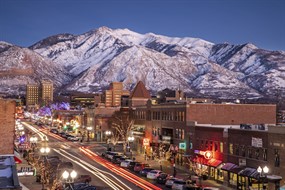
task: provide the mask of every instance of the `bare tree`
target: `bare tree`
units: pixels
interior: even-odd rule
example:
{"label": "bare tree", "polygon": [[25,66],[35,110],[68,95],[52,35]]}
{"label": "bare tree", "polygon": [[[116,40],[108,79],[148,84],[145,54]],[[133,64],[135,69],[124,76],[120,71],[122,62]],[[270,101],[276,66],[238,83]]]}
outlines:
{"label": "bare tree", "polygon": [[113,134],[118,134],[119,137],[117,138],[121,138],[123,142],[123,145],[124,153],[126,153],[127,143],[127,139],[134,127],[134,119],[131,118],[129,112],[124,110],[119,110],[121,111],[116,111],[113,115],[111,119],[111,126],[114,132]]}

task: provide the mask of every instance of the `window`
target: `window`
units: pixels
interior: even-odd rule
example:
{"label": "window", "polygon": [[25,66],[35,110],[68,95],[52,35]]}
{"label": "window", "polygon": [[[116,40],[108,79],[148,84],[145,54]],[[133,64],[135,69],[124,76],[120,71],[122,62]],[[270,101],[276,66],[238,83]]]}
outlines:
{"label": "window", "polygon": [[250,158],[252,158],[252,151],[251,147],[248,147],[247,152],[247,156]]}
{"label": "window", "polygon": [[244,158],[246,155],[245,146],[243,144],[241,147],[241,154]]}
{"label": "window", "polygon": [[218,149],[218,142],[214,142],[214,151],[217,151]]}
{"label": "window", "polygon": [[259,149],[257,148],[255,151],[255,158],[258,159],[259,159],[260,153]]}
{"label": "window", "polygon": [[234,151],[233,150],[233,144],[231,142],[229,145],[229,154],[231,154],[232,155]]}
{"label": "window", "polygon": [[239,145],[236,145],[235,148],[235,155],[239,156]]}
{"label": "window", "polygon": [[276,167],[280,167],[280,160],[279,149],[275,149],[274,152],[275,159],[274,160],[274,166]]}
{"label": "window", "polygon": [[264,161],[267,161],[267,149],[263,149],[263,153],[262,156]]}
{"label": "window", "polygon": [[223,142],[220,142],[220,152],[223,153]]}

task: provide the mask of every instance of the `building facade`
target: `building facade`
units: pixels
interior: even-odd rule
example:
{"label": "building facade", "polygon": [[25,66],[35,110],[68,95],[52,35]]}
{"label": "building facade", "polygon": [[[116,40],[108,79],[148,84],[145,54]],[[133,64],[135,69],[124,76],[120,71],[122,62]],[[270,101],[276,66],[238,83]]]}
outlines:
{"label": "building facade", "polygon": [[125,90],[123,90],[123,83],[121,82],[112,82],[110,85],[110,86],[109,90],[106,90],[104,94],[104,102],[106,107],[120,107],[121,105],[121,97],[126,95],[129,96],[129,91]]}
{"label": "building facade", "polygon": [[46,105],[51,102],[53,101],[53,83],[47,80],[43,80],[42,82],[41,80],[41,99],[44,105]]}
{"label": "building facade", "polygon": [[36,84],[28,84],[26,88],[26,106],[33,106],[38,105],[39,101],[39,86]]}

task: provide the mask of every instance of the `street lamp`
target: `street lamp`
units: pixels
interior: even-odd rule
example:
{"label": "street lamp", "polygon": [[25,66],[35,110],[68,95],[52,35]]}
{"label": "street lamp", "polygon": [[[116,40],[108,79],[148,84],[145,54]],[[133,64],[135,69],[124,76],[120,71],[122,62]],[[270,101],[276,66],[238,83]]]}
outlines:
{"label": "street lamp", "polygon": [[[266,189],[264,185],[264,181],[266,178],[267,173],[268,175],[269,169],[267,166],[264,166],[262,169],[260,166],[257,168],[257,172],[258,172],[262,182],[262,190]],[[259,183],[258,185],[258,189],[261,189],[259,187]]]}
{"label": "street lamp", "polygon": [[43,158],[44,164],[44,166],[42,168],[43,171],[42,172],[41,183],[42,181],[42,190],[45,190],[44,186],[46,178],[45,169],[47,163],[45,162],[47,161],[46,158],[46,157],[50,151],[50,148],[46,146],[42,147],[41,146],[40,151],[41,153]]}
{"label": "street lamp", "polygon": [[128,145],[131,155],[132,158],[132,151],[130,147],[130,142],[133,142],[135,138],[133,136],[129,136],[128,139]]}
{"label": "street lamp", "polygon": [[37,137],[32,136],[30,139],[31,147],[33,151],[33,160],[34,162],[34,157],[35,149],[38,139]]}
{"label": "street lamp", "polygon": [[111,131],[105,131],[105,133],[107,137],[107,150],[109,150],[109,145],[110,141],[109,143],[109,138],[112,133]]}
{"label": "street lamp", "polygon": [[85,128],[87,129],[87,142],[89,142],[90,136],[89,137],[90,133],[91,129],[92,131],[92,127],[88,126],[90,127]]}
{"label": "street lamp", "polygon": [[68,188],[69,186],[72,190],[73,188],[74,179],[77,177],[77,172],[74,170],[73,170],[70,172],[69,172],[65,170],[62,175],[62,177],[64,180],[64,189],[70,189]]}

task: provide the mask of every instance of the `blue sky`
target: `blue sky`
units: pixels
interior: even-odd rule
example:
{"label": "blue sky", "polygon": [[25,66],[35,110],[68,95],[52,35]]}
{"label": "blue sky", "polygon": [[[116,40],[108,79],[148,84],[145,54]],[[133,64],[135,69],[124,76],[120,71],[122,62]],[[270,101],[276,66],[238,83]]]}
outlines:
{"label": "blue sky", "polygon": [[5,41],[14,44],[26,47],[31,45],[44,38],[52,35],[62,33],[81,34],[90,30],[105,26],[113,29],[122,28],[126,28],[139,33],[146,33],[151,32],[158,34],[174,37],[197,37],[215,43],[221,43],[226,42],[234,44],[252,43],[261,48],[272,50],[285,50],[285,0],[0,0],[0,41]]}

